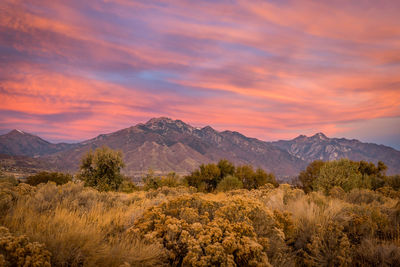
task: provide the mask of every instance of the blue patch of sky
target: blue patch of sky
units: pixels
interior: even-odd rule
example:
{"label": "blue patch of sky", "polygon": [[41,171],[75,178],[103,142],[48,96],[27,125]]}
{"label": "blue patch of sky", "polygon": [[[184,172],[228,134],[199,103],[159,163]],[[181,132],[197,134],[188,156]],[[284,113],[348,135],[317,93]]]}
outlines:
{"label": "blue patch of sky", "polygon": [[101,71],[83,73],[86,77],[97,80],[110,82],[112,83],[119,84],[127,88],[133,88],[133,90],[139,90],[156,93],[161,92],[159,93],[165,92],[174,93],[181,96],[198,97],[210,97],[215,96],[215,93],[199,90],[196,88],[183,86],[167,80],[170,79],[179,79],[180,74],[164,70],[141,70],[143,71],[131,72],[113,72],[109,71],[99,72]]}

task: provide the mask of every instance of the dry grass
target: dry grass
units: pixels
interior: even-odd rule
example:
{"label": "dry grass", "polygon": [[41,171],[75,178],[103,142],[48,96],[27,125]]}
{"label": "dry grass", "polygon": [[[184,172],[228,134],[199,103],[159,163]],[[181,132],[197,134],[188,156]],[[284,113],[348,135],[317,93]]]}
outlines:
{"label": "dry grass", "polygon": [[[187,239],[179,239],[182,234],[192,233],[202,230],[201,235],[206,239],[210,230],[218,232],[218,227],[241,242],[244,247],[248,246],[259,254],[250,256],[257,260],[268,258],[268,264],[276,266],[311,265],[319,266],[340,265],[363,265],[400,266],[400,203],[398,198],[393,198],[384,193],[356,189],[348,193],[336,192],[329,197],[315,191],[309,194],[284,184],[276,188],[267,185],[259,189],[250,191],[242,189],[212,194],[195,193],[192,188],[182,187],[172,188],[164,187],[148,191],[136,191],[130,194],[113,192],[102,193],[79,184],[70,183],[60,186],[51,183],[34,187],[24,184],[16,185],[6,182],[0,184],[0,225],[8,228],[13,235],[24,235],[32,242],[40,242],[51,254],[51,264],[57,266],[158,266],[168,264],[171,248],[178,252],[184,246],[196,248],[197,240],[195,235]],[[208,254],[218,248],[218,240],[209,245],[201,243],[202,251],[183,251],[191,257],[190,263],[199,265],[209,263],[214,257]],[[220,250],[224,257],[229,257],[228,263],[245,262],[249,254],[244,250],[239,258],[232,252]],[[203,209],[210,209],[204,223],[199,225],[203,217],[196,219],[196,213],[203,214]],[[185,199],[193,199],[201,204],[188,207]],[[175,222],[170,225],[154,225],[155,220]],[[231,222],[239,223],[241,227],[231,229]],[[169,239],[172,232],[178,239],[173,242]],[[133,234],[140,227],[141,235]],[[229,242],[224,235],[221,242]],[[173,228],[174,224],[183,226]],[[171,243],[162,242],[163,238]]]}
{"label": "dry grass", "polygon": [[140,265],[158,265],[163,258],[163,251],[160,244],[146,244],[140,240],[130,238],[124,233],[133,223],[148,207],[158,204],[162,200],[155,198],[151,200],[145,197],[144,191],[129,195],[117,193],[101,193],[89,188],[85,188],[80,184],[70,184],[60,187],[50,184],[42,186],[27,196],[19,198],[12,210],[2,219],[2,223],[13,232],[26,235],[31,240],[43,243],[52,254],[51,261],[53,265],[60,266],[119,266],[123,264]]}

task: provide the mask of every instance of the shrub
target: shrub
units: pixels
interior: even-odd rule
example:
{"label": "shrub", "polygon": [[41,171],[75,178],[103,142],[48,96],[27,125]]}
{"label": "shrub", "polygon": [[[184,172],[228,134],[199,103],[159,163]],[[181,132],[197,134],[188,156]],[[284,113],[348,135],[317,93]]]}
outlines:
{"label": "shrub", "polygon": [[154,171],[150,169],[147,173],[145,177],[143,179],[144,184],[144,188],[145,190],[156,189],[160,188],[162,186],[161,181],[161,177],[155,176]]}
{"label": "shrub", "polygon": [[90,186],[95,188],[101,191],[117,190],[121,184],[123,180],[123,178],[120,172],[121,168],[125,166],[122,159],[122,152],[118,151],[111,150],[110,148],[104,146],[104,147],[96,149],[95,152],[89,151],[82,159],[79,176],[85,183],[86,186]]}
{"label": "shrub", "polygon": [[17,185],[19,184],[19,180],[18,180],[12,175],[5,175],[1,173],[0,174],[0,183],[9,183],[13,185]]}
{"label": "shrub", "polygon": [[119,191],[122,192],[127,193],[131,193],[139,189],[137,187],[132,181],[130,181],[126,179],[124,179],[119,188]]}
{"label": "shrub", "polygon": [[355,247],[353,262],[354,266],[400,266],[400,247],[393,244],[383,243],[375,239],[364,239],[360,245]]}
{"label": "shrub", "polygon": [[229,176],[224,177],[220,183],[218,184],[217,189],[219,191],[226,191],[238,189],[243,188],[243,184],[242,183],[237,177],[229,175]]}
{"label": "shrub", "polygon": [[35,186],[41,183],[45,183],[50,182],[48,181],[54,182],[58,185],[66,184],[67,183],[72,180],[72,176],[73,175],[56,172],[47,172],[43,171],[31,176],[26,177],[26,183],[32,186]]}
{"label": "shrub", "polygon": [[400,190],[400,175],[393,175],[395,176],[390,176],[386,177],[386,181],[385,182],[386,186],[390,186],[391,187],[395,190]]}
{"label": "shrub", "polygon": [[359,244],[363,239],[370,238],[382,238],[391,232],[390,227],[390,221],[389,216],[382,212],[381,208],[376,206],[356,205],[343,209],[347,216],[347,220],[344,224],[344,230],[347,234],[352,244]]}
{"label": "shrub", "polygon": [[217,165],[220,171],[220,177],[223,178],[229,176],[233,176],[235,172],[235,167],[232,163],[225,159],[223,159],[219,161]]}
{"label": "shrub", "polygon": [[170,265],[189,265],[204,266],[217,265],[228,266],[235,265],[244,266],[269,265],[268,257],[272,258],[287,249],[284,240],[284,234],[279,224],[275,221],[273,213],[256,203],[239,198],[234,198],[224,202],[219,202],[204,200],[199,195],[180,197],[155,207],[144,213],[143,217],[139,219],[131,229],[131,233],[152,242],[156,240],[163,245],[168,252],[168,257]]}
{"label": "shrub", "polygon": [[320,226],[315,234],[311,237],[311,243],[308,245],[309,253],[306,253],[305,258],[305,263],[310,266],[349,266],[351,263],[351,256],[350,243],[345,233],[343,233],[343,227],[337,223],[330,223],[325,227]]}
{"label": "shrub", "polygon": [[[246,165],[235,167],[233,164],[226,160],[220,160],[217,165],[213,164],[201,165],[198,170],[196,170],[184,178],[189,186],[196,187],[200,191],[207,192],[211,192],[215,190],[220,182],[225,178],[231,176],[237,177],[245,189],[255,189],[268,183],[272,184],[276,187],[278,184],[273,173],[267,173],[259,167],[255,172],[252,166]],[[234,180],[230,177],[225,183]]]}
{"label": "shrub", "polygon": [[248,165],[244,165],[236,168],[236,171],[235,176],[236,176],[242,181],[244,188],[249,189],[255,189],[259,187],[268,183],[273,184],[275,187],[279,185],[276,181],[275,176],[271,173],[267,173],[263,170],[259,168],[255,171],[254,170],[252,166]]}
{"label": "shrub", "polygon": [[337,223],[332,222],[325,226],[326,227],[319,226],[314,234],[311,239],[311,243],[307,247],[308,251],[305,255],[305,263],[309,266],[349,266],[351,263],[351,256],[350,243],[346,235],[343,231],[343,227]]}
{"label": "shrub", "polygon": [[171,172],[166,175],[167,176],[162,176],[161,179],[160,184],[161,182],[161,186],[172,187],[177,187],[181,185],[180,179],[179,174],[178,176],[175,172]]}
{"label": "shrub", "polygon": [[211,192],[215,190],[217,186],[217,185],[221,179],[221,172],[219,168],[216,164],[201,164],[198,170],[196,170],[189,175],[184,178],[187,182],[189,186],[191,186],[195,187],[200,191]]}
{"label": "shrub", "polygon": [[360,187],[362,179],[362,175],[358,170],[358,164],[347,159],[342,159],[337,161],[325,162],[325,164],[320,168],[320,172],[314,181],[312,186],[314,190],[322,190],[326,195],[335,186],[341,187],[344,191],[349,192],[351,189]]}
{"label": "shrub", "polygon": [[324,162],[320,160],[316,160],[311,163],[307,166],[306,170],[300,172],[299,176],[298,178],[301,183],[303,189],[305,193],[308,193],[315,190],[314,187],[314,182],[317,178],[319,176],[321,167],[325,164]]}
{"label": "shrub", "polygon": [[0,226],[0,264],[3,266],[46,266],[51,267],[50,261],[51,253],[45,249],[44,245],[36,242],[31,243],[27,237],[23,236],[15,236],[11,234],[7,228]]}
{"label": "shrub", "polygon": [[356,204],[360,204],[364,203],[366,204],[370,204],[375,202],[381,204],[385,203],[388,199],[386,197],[379,193],[371,190],[355,188],[345,195],[344,200],[351,203]]}

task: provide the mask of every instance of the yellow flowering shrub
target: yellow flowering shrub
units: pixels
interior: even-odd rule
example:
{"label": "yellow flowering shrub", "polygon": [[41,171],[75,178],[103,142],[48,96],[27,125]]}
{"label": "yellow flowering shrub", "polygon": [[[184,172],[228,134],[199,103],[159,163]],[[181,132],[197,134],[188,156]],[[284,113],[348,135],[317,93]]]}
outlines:
{"label": "yellow flowering shrub", "polygon": [[[288,214],[275,214],[261,204],[239,196],[235,196],[224,201],[213,201],[204,199],[201,195],[196,194],[191,196],[182,196],[148,210],[136,221],[134,226],[130,229],[130,233],[146,239],[150,242],[158,241],[163,244],[168,254],[169,264],[175,265],[206,266],[214,265],[229,266],[268,266],[270,258],[277,257],[281,258],[289,249],[285,243],[285,231],[290,232],[290,224],[287,218]],[[274,219],[279,216],[279,220]]]}
{"label": "yellow flowering shrub", "polygon": [[337,223],[329,223],[328,225],[319,227],[311,239],[311,243],[307,246],[309,251],[305,254],[305,258],[304,260],[307,266],[349,266],[351,263],[351,256],[350,243],[346,235],[343,231],[343,227]]}
{"label": "yellow flowering shrub", "polygon": [[31,267],[51,266],[50,261],[51,253],[45,249],[44,245],[36,242],[30,243],[27,237],[23,236],[15,236],[11,234],[8,229],[4,227],[0,227],[0,266],[18,266]]}

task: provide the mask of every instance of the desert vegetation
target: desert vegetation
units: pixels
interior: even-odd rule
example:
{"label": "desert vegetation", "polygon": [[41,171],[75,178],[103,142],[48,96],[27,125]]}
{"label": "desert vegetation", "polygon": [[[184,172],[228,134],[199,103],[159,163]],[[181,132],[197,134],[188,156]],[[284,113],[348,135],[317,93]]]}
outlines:
{"label": "desert vegetation", "polygon": [[[400,266],[400,207],[399,176],[386,176],[384,163],[353,162],[346,160],[327,162],[314,162],[301,174],[297,185],[282,184],[278,185],[272,175],[249,166],[235,166],[224,159],[216,164],[203,165],[186,177],[180,177],[173,173],[158,178],[151,171],[144,177],[145,183],[142,187],[135,186],[122,177],[115,188],[106,184],[113,180],[110,170],[105,176],[108,182],[100,181],[93,185],[82,177],[82,173],[66,183],[59,183],[51,180],[35,185],[19,182],[11,177],[2,177],[0,184],[0,265],[9,266],[343,266]],[[118,168],[114,168],[114,175],[120,175]],[[107,155],[108,159],[116,160],[113,156]],[[122,166],[117,159],[116,166]]]}

